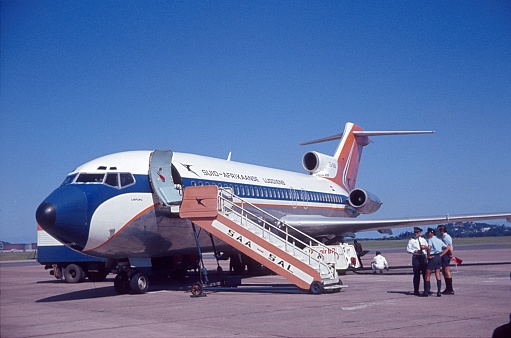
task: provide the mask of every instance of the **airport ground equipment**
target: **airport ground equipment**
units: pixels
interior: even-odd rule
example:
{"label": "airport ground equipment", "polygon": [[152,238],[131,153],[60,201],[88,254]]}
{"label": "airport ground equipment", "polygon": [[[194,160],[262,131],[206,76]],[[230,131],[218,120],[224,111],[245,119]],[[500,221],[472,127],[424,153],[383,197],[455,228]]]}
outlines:
{"label": "airport ground equipment", "polygon": [[59,242],[39,227],[37,239],[37,261],[41,264],[45,266],[45,269],[50,270],[50,274],[59,279],[63,279],[69,283],[77,283],[82,282],[87,278],[91,281],[97,282],[105,279],[109,272],[106,267],[107,259],[90,256],[71,249]]}
{"label": "airport ground equipment", "polygon": [[183,200],[180,209],[180,217],[189,219],[194,223],[221,240],[285,278],[301,289],[308,290],[314,294],[319,294],[325,290],[340,290],[342,286],[339,279],[334,262],[326,262],[320,250],[329,250],[325,245],[304,233],[281,222],[271,215],[266,213],[232,193],[231,189],[219,189],[216,185],[188,187],[184,190]]}

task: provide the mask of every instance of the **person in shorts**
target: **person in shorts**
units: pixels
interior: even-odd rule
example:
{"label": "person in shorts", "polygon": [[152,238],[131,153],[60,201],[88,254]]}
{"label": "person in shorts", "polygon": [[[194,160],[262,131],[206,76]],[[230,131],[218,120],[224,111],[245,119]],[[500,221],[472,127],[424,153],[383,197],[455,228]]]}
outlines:
{"label": "person in shorts", "polygon": [[446,225],[439,225],[437,228],[438,236],[445,243],[443,244],[447,245],[450,249],[447,255],[442,256],[442,272],[445,281],[446,287],[442,294],[454,295],[452,280],[452,275],[450,269],[450,263],[454,256],[453,253],[453,243],[452,238],[447,232]]}
{"label": "person in shorts", "polygon": [[441,277],[440,272],[442,265],[442,257],[449,252],[449,247],[447,247],[441,239],[437,237],[434,229],[428,227],[427,234],[429,238],[428,241],[427,255],[428,257],[428,264],[425,276],[425,288],[424,293],[420,296],[428,297],[430,293],[431,289],[430,278],[433,271],[435,272],[435,276],[437,281],[437,297],[441,297]]}

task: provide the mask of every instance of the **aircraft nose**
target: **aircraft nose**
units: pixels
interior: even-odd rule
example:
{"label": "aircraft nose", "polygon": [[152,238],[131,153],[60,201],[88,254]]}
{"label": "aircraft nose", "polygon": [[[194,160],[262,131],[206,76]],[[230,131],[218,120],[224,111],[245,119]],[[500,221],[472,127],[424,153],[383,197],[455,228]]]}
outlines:
{"label": "aircraft nose", "polygon": [[85,192],[73,186],[61,186],[49,195],[38,207],[35,214],[38,224],[46,231],[61,242],[77,250],[82,250],[85,246],[87,242],[89,231],[88,212],[88,202]]}
{"label": "aircraft nose", "polygon": [[52,227],[55,223],[56,219],[56,210],[53,204],[48,202],[44,202],[39,205],[39,206],[36,211],[36,219],[39,225],[45,230]]}

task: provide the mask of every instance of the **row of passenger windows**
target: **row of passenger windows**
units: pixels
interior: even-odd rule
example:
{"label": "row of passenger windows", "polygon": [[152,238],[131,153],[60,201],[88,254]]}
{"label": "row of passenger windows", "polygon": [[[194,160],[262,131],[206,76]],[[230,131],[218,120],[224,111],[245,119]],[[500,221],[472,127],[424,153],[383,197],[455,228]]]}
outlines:
{"label": "row of passenger windows", "polygon": [[207,182],[203,183],[202,181],[197,182],[192,180],[191,182],[191,186],[216,185],[221,188],[231,188],[236,196],[248,197],[282,199],[286,200],[319,202],[342,203],[342,198],[340,195],[310,192],[303,190],[287,189],[260,187],[249,185],[243,185],[229,184],[217,182]]}
{"label": "row of passenger windows", "polygon": [[67,176],[62,185],[71,184],[103,184],[117,188],[121,189],[131,185],[135,184],[135,180],[134,176],[130,173],[79,173]]}

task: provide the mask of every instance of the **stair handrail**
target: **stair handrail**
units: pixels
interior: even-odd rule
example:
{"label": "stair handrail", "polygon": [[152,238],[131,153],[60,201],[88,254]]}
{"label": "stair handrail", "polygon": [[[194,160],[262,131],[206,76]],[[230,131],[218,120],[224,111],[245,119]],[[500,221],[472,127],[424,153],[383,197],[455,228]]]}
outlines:
{"label": "stair handrail", "polygon": [[[218,208],[219,212],[224,212],[224,210],[228,210],[241,216],[241,219],[246,218],[271,236],[276,236],[276,234],[271,232],[270,229],[274,229],[279,233],[285,235],[284,240],[286,246],[291,244],[295,249],[297,241],[307,249],[301,251],[306,251],[309,261],[313,260],[319,262],[320,266],[325,266],[330,274],[330,265],[323,261],[324,255],[312,246],[314,245],[322,248],[328,252],[329,248],[324,244],[296,228],[280,220],[276,217],[242,198],[234,194],[231,188],[218,187]],[[309,240],[309,244],[293,235],[289,233],[289,229],[306,238]],[[247,205],[256,210],[257,210],[258,214],[246,209],[244,205]],[[275,225],[269,222],[263,217],[261,215],[274,220],[277,225]],[[258,220],[269,227],[269,229],[259,224],[254,220]],[[312,256],[313,252],[317,253],[317,258]],[[241,209],[241,212],[236,212],[235,208]],[[336,258],[338,258],[339,253],[335,252]],[[253,220],[252,221],[248,216],[252,216]],[[229,209],[226,204],[231,205]],[[286,230],[281,229],[282,227]],[[335,264],[333,268],[335,269]]]}

